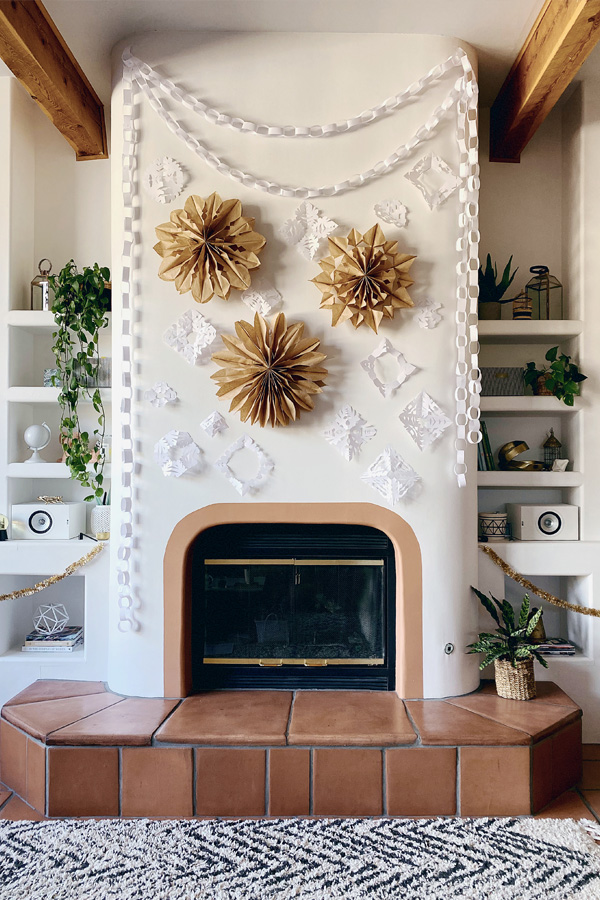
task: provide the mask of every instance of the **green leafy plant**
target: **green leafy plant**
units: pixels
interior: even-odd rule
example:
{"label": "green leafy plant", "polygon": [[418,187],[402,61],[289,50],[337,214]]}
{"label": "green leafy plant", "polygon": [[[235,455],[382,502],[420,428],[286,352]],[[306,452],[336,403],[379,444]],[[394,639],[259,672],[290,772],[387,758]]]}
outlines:
{"label": "green leafy plant", "polygon": [[[100,502],[105,492],[103,485],[105,458],[102,445],[105,433],[105,413],[100,389],[89,386],[97,383],[99,359],[98,346],[99,331],[109,323],[106,316],[109,300],[107,286],[110,276],[108,268],[101,268],[97,263],[79,272],[72,259],[57,274],[49,279],[55,295],[52,308],[57,328],[53,333],[53,350],[59,372],[58,378],[61,388],[58,399],[61,409],[60,440],[71,475],[92,492],[85,499]],[[97,417],[97,426],[91,435],[80,427],[78,407],[83,399],[90,400]]]}
{"label": "green leafy plant", "polygon": [[472,586],[472,589],[498,626],[494,632],[480,633],[476,642],[468,645],[468,653],[483,653],[484,657],[479,666],[481,670],[496,660],[510,661],[514,668],[517,663],[533,657],[547,669],[548,664],[530,638],[542,614],[542,609],[531,609],[528,594],[524,597],[517,618],[513,607],[507,600],[499,601],[490,593],[491,599]]}
{"label": "green leafy plant", "polygon": [[490,253],[487,254],[485,271],[480,265],[478,272],[479,298],[479,302],[500,302],[514,278],[519,267],[510,273],[513,256],[511,256],[503,271],[500,281],[498,283],[498,275],[496,263],[492,266]]}
{"label": "green leafy plant", "polygon": [[524,377],[525,384],[532,387],[535,393],[540,379],[544,379],[545,388],[568,406],[574,406],[574,396],[580,394],[579,384],[588,377],[579,372],[578,366],[570,361],[571,357],[563,353],[558,355],[559,348],[556,346],[546,351],[545,358],[550,365],[541,369],[537,368],[535,362],[527,362]]}

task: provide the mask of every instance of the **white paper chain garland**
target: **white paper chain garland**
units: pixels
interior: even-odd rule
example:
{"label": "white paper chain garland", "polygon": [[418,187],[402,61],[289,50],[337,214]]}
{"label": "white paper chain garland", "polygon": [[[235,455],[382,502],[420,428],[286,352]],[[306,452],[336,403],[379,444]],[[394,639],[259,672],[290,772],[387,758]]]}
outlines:
{"label": "white paper chain garland", "polygon": [[[171,131],[202,159],[221,174],[247,186],[273,195],[303,199],[320,196],[332,196],[357,187],[389,171],[427,139],[456,104],[457,110],[457,139],[460,155],[460,174],[464,182],[459,193],[460,202],[457,277],[456,343],[457,347],[456,382],[456,463],[454,469],[459,486],[466,485],[467,468],[465,454],[468,443],[477,443],[481,438],[479,427],[480,374],[478,364],[477,306],[478,288],[478,201],[479,179],[477,121],[477,82],[467,55],[461,49],[403,91],[355,117],[327,125],[301,126],[260,125],[221,113],[179,89],[173,82],[162,78],[150,67],[126,50],[123,55],[124,70],[123,77],[123,164],[124,232],[122,283],[122,366],[121,439],[122,443],[120,544],[118,552],[119,630],[137,629],[131,581],[131,558],[133,550],[133,500],[134,445],[132,434],[132,351],[135,236],[133,227],[137,136],[134,119],[134,81],[142,89],[150,104]],[[319,138],[362,128],[413,100],[433,82],[458,66],[463,72],[443,101],[410,140],[368,170],[338,183],[320,187],[287,186],[257,178],[227,165],[187,131],[164,107],[156,89],[203,116],[208,122],[258,136],[288,138]]]}
{"label": "white paper chain garland", "polygon": [[134,279],[132,270],[135,263],[134,203],[137,135],[135,130],[134,93],[131,72],[125,68],[123,76],[123,134],[122,183],[124,214],[124,230],[122,259],[121,366],[121,399],[120,410],[121,432],[121,489],[119,543],[117,569],[119,620],[118,627],[120,631],[139,630],[139,623],[135,616],[133,590],[131,582],[131,559],[133,551],[134,500],[133,477],[135,465],[134,460],[134,444],[132,430],[132,373]]}

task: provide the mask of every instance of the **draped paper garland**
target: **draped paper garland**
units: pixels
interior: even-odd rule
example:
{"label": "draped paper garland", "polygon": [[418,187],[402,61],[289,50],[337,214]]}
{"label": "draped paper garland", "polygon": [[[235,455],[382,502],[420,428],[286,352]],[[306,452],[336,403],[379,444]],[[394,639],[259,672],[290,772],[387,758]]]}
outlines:
{"label": "draped paper garland", "polygon": [[[323,125],[303,126],[258,124],[222,113],[189,94],[159,74],[127,49],[123,54],[124,141],[123,152],[123,192],[125,212],[123,259],[123,315],[122,319],[123,357],[122,380],[123,400],[121,406],[123,461],[121,480],[121,541],[119,549],[119,583],[120,629],[138,628],[133,611],[130,565],[132,551],[134,446],[131,433],[132,401],[131,373],[133,282],[132,268],[135,264],[135,238],[133,229],[137,135],[134,120],[134,84],[141,89],[150,104],[172,133],[203,160],[223,175],[245,186],[277,196],[303,199],[320,196],[333,196],[355,188],[393,169],[432,134],[455,106],[457,111],[457,140],[460,156],[460,173],[463,183],[459,193],[460,200],[457,277],[456,343],[457,347],[456,380],[456,463],[454,469],[459,486],[465,486],[467,470],[465,455],[468,443],[475,444],[480,440],[479,419],[480,373],[478,367],[477,306],[478,286],[478,200],[479,180],[477,122],[478,89],[474,73],[466,53],[461,49],[398,94],[349,119]],[[265,180],[231,167],[190,134],[164,106],[158,92],[200,115],[209,123],[262,137],[317,139],[360,129],[411,102],[433,83],[458,67],[461,74],[444,100],[408,141],[366,171],[334,184],[318,187],[291,186]]]}

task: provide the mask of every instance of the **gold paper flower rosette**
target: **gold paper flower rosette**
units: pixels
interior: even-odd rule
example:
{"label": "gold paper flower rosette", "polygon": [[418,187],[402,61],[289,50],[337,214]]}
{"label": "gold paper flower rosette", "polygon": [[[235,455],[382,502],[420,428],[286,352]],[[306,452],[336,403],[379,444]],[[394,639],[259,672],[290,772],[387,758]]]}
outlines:
{"label": "gold paper flower rosette", "polygon": [[211,376],[220,386],[217,396],[231,399],[230,412],[239,412],[242,421],[258,422],[262,428],[267,424],[286,426],[302,412],[314,409],[313,395],[321,392],[328,371],[320,366],[327,357],[318,351],[319,339],[303,337],[304,323],[295,323],[287,326],[284,314],[278,313],[270,324],[257,312],[253,324],[243,321],[234,323],[237,336],[221,335],[227,350],[213,354],[212,359],[225,366]]}
{"label": "gold paper flower rosette", "polygon": [[161,279],[174,282],[179,294],[191,291],[194,299],[201,304],[208,301],[215,295],[228,300],[231,289],[246,290],[251,284],[250,271],[261,265],[257,255],[267,242],[263,236],[254,231],[254,219],[242,215],[242,204],[238,199],[224,200],[215,192],[205,199],[196,195],[188,196],[183,209],[172,210],[169,222],[156,227],[158,242],[153,248],[162,258],[158,274]]}
{"label": "gold paper flower rosette", "polygon": [[332,309],[332,326],[349,319],[356,328],[365,323],[376,333],[383,317],[392,318],[396,309],[414,306],[407,289],[414,281],[409,277],[408,272],[416,256],[398,253],[397,241],[387,241],[379,225],[375,225],[363,235],[355,229],[351,230],[347,238],[328,237],[330,255],[320,261],[322,272],[312,280],[322,293],[321,308]]}

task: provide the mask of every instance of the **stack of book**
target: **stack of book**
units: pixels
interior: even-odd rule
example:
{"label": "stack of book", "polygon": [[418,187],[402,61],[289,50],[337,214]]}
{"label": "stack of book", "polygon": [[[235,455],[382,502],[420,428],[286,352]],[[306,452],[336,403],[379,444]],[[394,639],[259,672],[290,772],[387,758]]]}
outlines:
{"label": "stack of book", "polygon": [[482,419],[481,424],[481,428],[482,440],[477,444],[478,458],[478,471],[494,471],[496,468],[491,448],[486,424]]}
{"label": "stack of book", "polygon": [[21,651],[35,651],[50,652],[65,651],[70,652],[83,646],[83,628],[80,626],[68,626],[60,631],[53,634],[45,634],[35,631],[26,635]]}
{"label": "stack of book", "polygon": [[575,645],[563,638],[558,637],[556,638],[546,638],[546,640],[537,645],[538,651],[544,656],[571,656],[575,655],[576,649]]}

